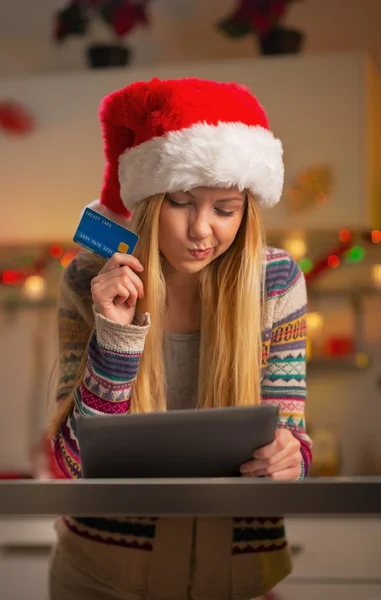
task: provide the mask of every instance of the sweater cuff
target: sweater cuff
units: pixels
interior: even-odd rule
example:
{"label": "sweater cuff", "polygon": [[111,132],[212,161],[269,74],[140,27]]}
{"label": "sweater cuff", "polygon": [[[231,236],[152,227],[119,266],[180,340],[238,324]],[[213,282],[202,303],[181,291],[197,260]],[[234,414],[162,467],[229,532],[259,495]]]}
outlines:
{"label": "sweater cuff", "polygon": [[142,352],[144,348],[145,339],[150,327],[150,317],[149,313],[139,313],[137,310],[132,324],[128,325],[120,324],[110,320],[103,316],[94,308],[96,334],[98,343],[102,346],[109,349],[123,352],[127,351],[132,352]]}
{"label": "sweater cuff", "polygon": [[299,476],[295,479],[295,481],[302,480],[304,480],[306,476],[304,461],[304,460],[302,457],[301,464],[301,472]]}

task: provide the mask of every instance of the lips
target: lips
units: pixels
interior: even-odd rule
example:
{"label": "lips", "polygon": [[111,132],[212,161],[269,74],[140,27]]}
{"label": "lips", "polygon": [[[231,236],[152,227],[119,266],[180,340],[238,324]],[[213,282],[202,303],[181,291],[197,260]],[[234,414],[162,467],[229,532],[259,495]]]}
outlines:
{"label": "lips", "polygon": [[205,258],[211,254],[213,250],[213,248],[206,248],[208,249],[198,250],[189,250],[189,252],[192,257],[200,259]]}
{"label": "lips", "polygon": [[191,252],[203,252],[208,251],[213,249],[210,247],[208,248],[202,248],[192,249],[188,250]]}

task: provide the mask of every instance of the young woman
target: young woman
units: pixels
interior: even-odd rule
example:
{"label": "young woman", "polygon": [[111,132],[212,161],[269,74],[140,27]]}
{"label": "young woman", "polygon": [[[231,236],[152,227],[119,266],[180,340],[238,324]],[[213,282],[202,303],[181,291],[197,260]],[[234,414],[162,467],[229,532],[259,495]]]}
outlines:
{"label": "young woman", "polygon": [[[68,478],[82,477],[76,429],[77,415],[116,414],[184,408],[222,407],[266,403],[280,406],[279,426],[274,442],[256,452],[250,461],[241,466],[242,476],[294,480],[306,476],[312,455],[304,421],[305,379],[305,325],[306,293],[303,275],[291,257],[281,250],[266,248],[260,211],[279,202],[283,183],[282,145],[271,133],[264,111],[250,91],[238,85],[193,79],[166,81],[133,84],[104,98],[100,113],[107,162],[101,199],[91,207],[136,231],[141,236],[134,256],[117,253],[105,263],[85,252],[78,255],[65,272],[60,297],[60,355],[61,373],[54,425],[54,445],[56,460]],[[93,518],[59,517],[57,524],[58,539],[51,567],[50,591],[52,600],[209,600],[248,599],[263,595],[290,572],[290,560],[282,518],[207,518],[161,519],[147,518]]]}

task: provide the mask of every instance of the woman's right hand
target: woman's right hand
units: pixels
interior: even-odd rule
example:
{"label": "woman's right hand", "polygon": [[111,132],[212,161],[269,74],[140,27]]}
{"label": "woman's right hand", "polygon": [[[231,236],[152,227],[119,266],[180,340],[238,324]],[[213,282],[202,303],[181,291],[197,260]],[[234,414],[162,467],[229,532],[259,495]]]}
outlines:
{"label": "woman's right hand", "polygon": [[127,254],[115,253],[106,263],[100,272],[91,282],[91,290],[93,302],[97,310],[101,315],[110,320],[123,325],[130,325],[134,319],[137,300],[144,297],[144,290],[143,283],[139,277],[134,271],[138,272],[142,272],[144,268],[136,257]]}

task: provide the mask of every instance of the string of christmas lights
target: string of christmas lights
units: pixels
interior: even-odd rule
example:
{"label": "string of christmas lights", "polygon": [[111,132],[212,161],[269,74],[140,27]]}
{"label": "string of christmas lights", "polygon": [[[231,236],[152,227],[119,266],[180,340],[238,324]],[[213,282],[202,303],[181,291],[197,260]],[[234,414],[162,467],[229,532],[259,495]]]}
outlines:
{"label": "string of christmas lights", "polygon": [[[320,274],[328,269],[335,269],[345,264],[352,264],[360,262],[364,257],[366,253],[365,247],[354,242],[354,235],[349,229],[341,229],[338,234],[338,245],[331,249],[315,261],[313,261],[306,256],[299,260],[299,265],[304,273],[308,284],[315,280]],[[61,268],[65,269],[80,250],[75,248],[71,249],[65,249],[63,245],[57,243],[45,248],[38,259],[34,261],[28,261],[28,264],[18,269],[6,269],[0,272],[0,283],[9,286],[21,286],[29,277],[38,275],[43,277],[47,269],[52,262],[59,262]],[[377,244],[381,243],[381,230],[374,230],[361,236],[365,244]]]}
{"label": "string of christmas lights", "polygon": [[[304,273],[306,279],[307,285],[316,279],[322,273],[329,269],[336,269],[343,264],[354,264],[359,262],[365,257],[366,251],[363,245],[353,244],[354,234],[348,229],[341,229],[338,235],[339,244],[326,253],[317,260],[313,262],[307,256],[299,260],[299,265]],[[381,243],[381,230],[372,230],[372,231],[361,235],[360,238],[362,238],[365,244],[376,244]]]}
{"label": "string of christmas lights", "polygon": [[61,268],[66,268],[79,250],[75,249],[71,250],[65,250],[63,246],[59,244],[54,244],[44,249],[39,257],[34,261],[28,261],[26,265],[17,269],[6,269],[0,272],[0,283],[11,286],[18,286],[24,284],[27,279],[33,276],[44,276],[47,269],[52,262],[59,261]]}

